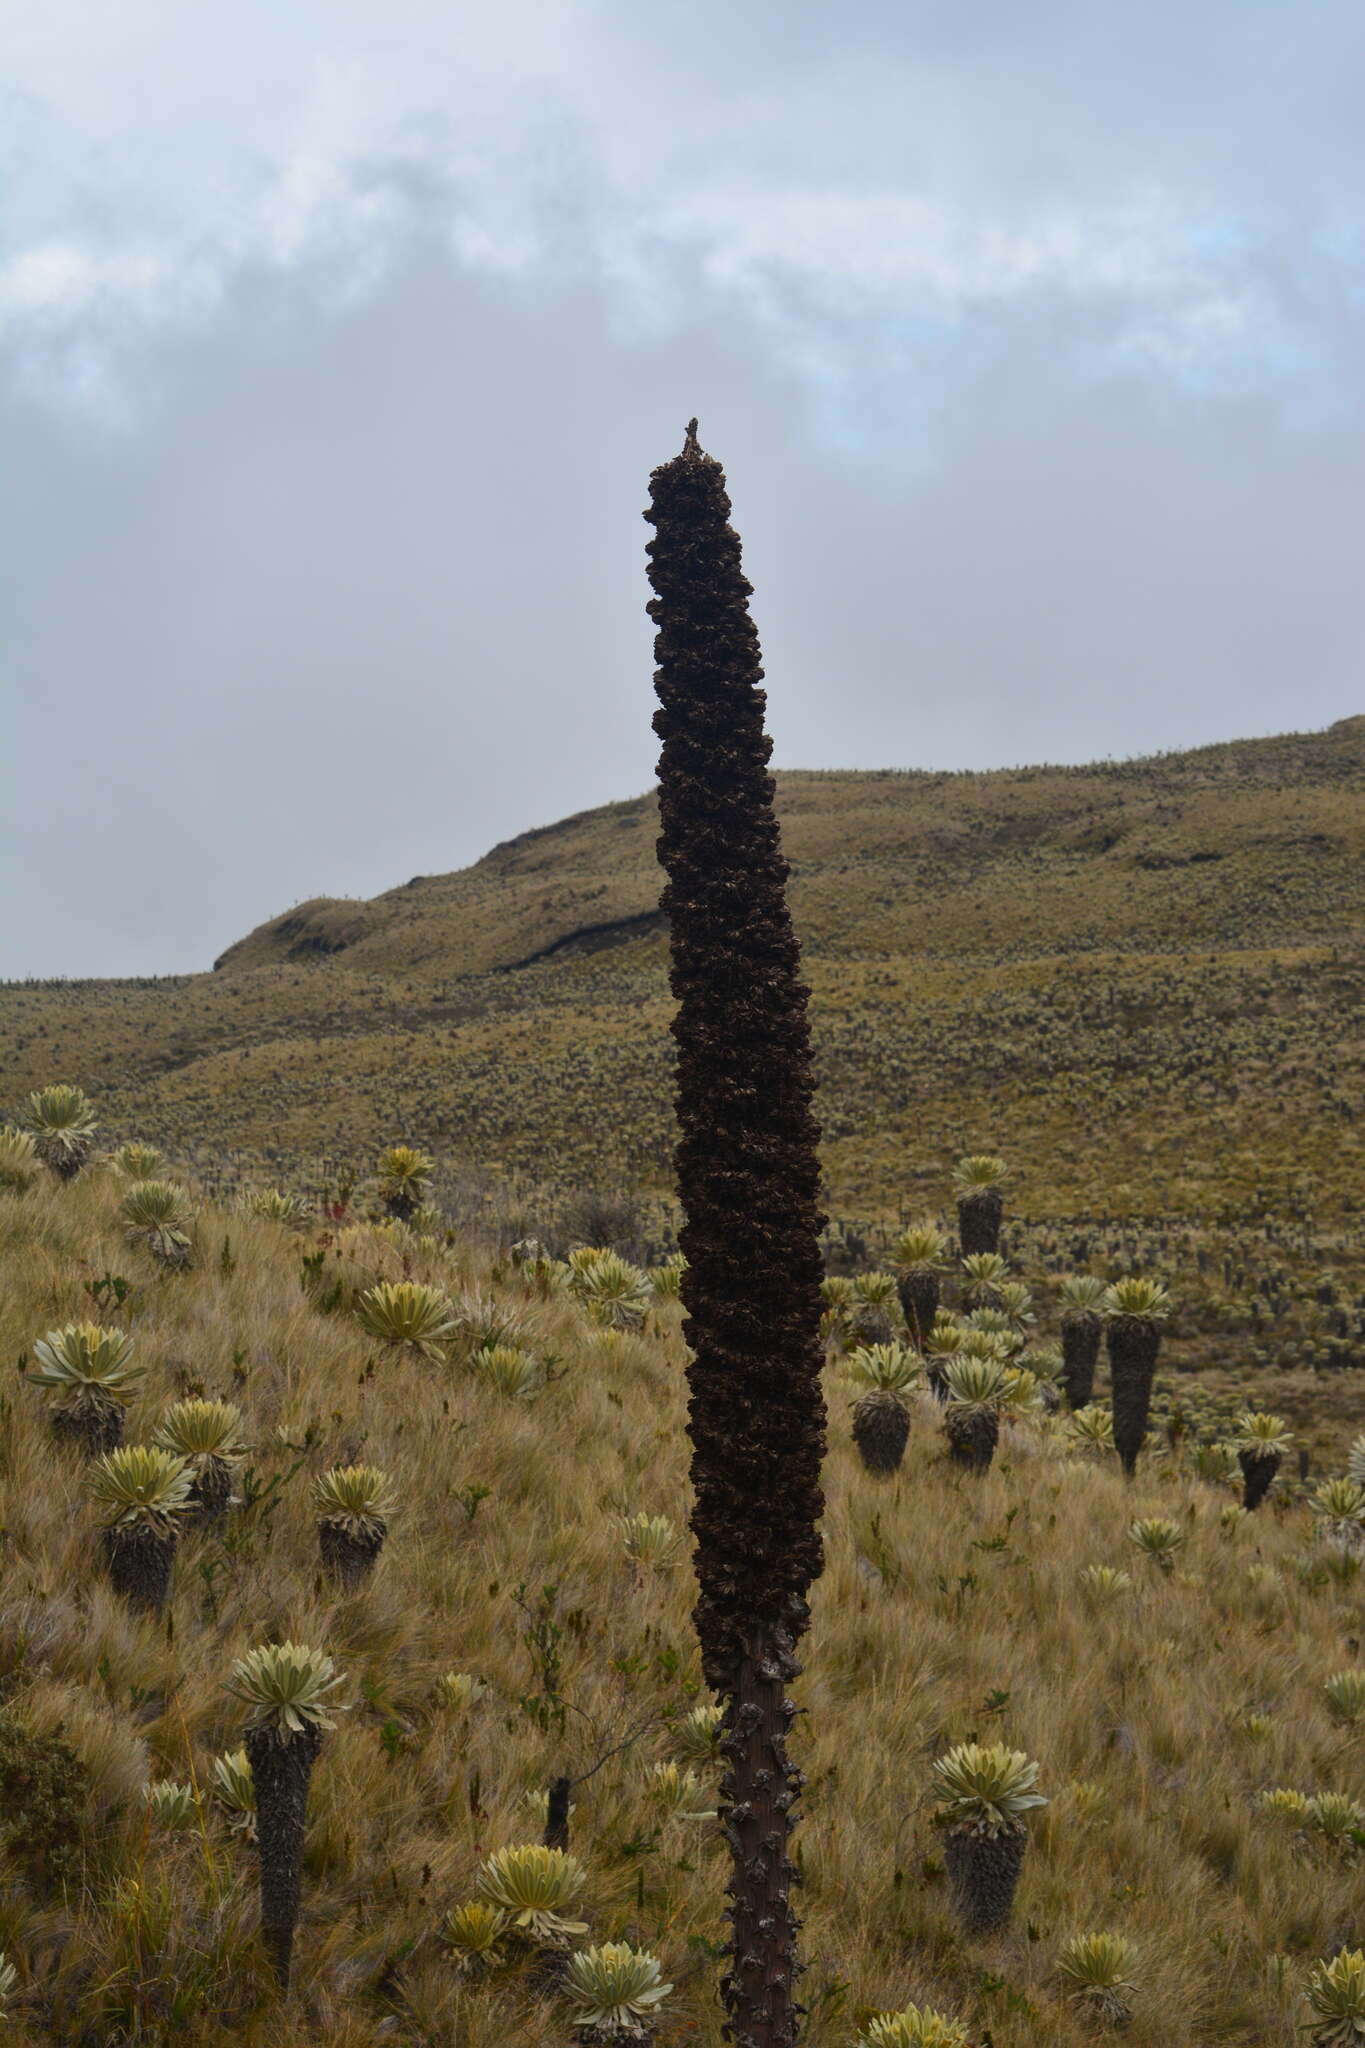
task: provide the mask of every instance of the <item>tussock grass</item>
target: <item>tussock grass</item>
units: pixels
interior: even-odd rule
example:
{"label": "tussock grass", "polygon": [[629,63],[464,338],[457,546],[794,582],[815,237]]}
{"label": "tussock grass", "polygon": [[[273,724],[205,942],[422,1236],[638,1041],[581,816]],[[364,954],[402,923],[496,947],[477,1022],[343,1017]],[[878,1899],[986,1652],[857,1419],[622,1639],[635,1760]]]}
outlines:
{"label": "tussock grass", "polygon": [[[676,1990],[659,2029],[662,2044],[721,2042],[714,1978],[725,1856],[714,1823],[661,1819],[650,1772],[677,1752],[669,1728],[706,1701],[690,1630],[691,1570],[640,1573],[620,1537],[627,1516],[687,1517],[684,1361],[677,1304],[655,1305],[638,1332],[602,1329],[568,1295],[542,1299],[487,1252],[382,1226],[303,1240],[282,1224],[199,1205],[193,1270],[167,1273],[122,1238],[118,1175],[93,1166],[78,1182],[0,1198],[0,1356],[90,1311],[85,1285],[112,1270],[134,1284],[119,1314],[147,1371],[129,1406],[126,1441],[147,1442],[167,1405],[188,1394],[237,1403],[248,1452],[227,1517],[183,1534],[166,1627],[129,1614],[100,1575],[81,1460],[52,1442],[40,1393],[10,1375],[0,1411],[0,1671],[7,1710],[38,1732],[61,1729],[91,1773],[80,1877],[60,1897],[0,1888],[0,1948],[20,1969],[9,2038],[70,2042],[86,2027],[148,2043],[367,2043],[562,2043],[569,2016],[513,1970],[481,1983],[457,1969],[439,1930],[492,1850],[540,1835],[536,1796],[561,1772],[574,1778],[571,1850],[589,1872],[581,1912],[593,1941],[625,1939],[656,1954]],[[1360,1928],[1361,1864],[1316,1848],[1256,1808],[1271,1787],[1365,1795],[1365,1749],[1331,1713],[1323,1682],[1358,1659],[1360,1578],[1346,1566],[1300,1575],[1312,1520],[1293,1499],[1241,1519],[1178,1458],[1147,1459],[1130,1487],[1111,1460],[1070,1457],[1041,1422],[1007,1421],[993,1470],[960,1478],[945,1461],[940,1409],[914,1394],[909,1451],[894,1480],[871,1479],[848,1439],[849,1390],[831,1366],[826,1571],[816,1588],[795,1744],[809,1782],[799,1843],[811,2048],[845,2048],[869,2014],[917,2001],[957,2013],[1000,2048],[1082,2043],[1087,2025],[1055,1967],[1069,1938],[1098,1928],[1131,1938],[1143,1958],[1130,2038],[1140,2048],[1184,2042],[1290,2043],[1310,1963]],[[212,1800],[214,1758],[240,1745],[243,1711],[223,1688],[234,1661],[261,1641],[312,1642],[336,1659],[349,1705],[323,1747],[313,1785],[293,2004],[279,2008],[257,1940],[254,1852]],[[981,1943],[955,1932],[932,1814],[932,1759],[966,1739],[1004,1741],[1036,1758],[1049,1805],[1035,1816],[1013,1927]],[[471,1364],[479,1316],[440,1364],[371,1340],[345,1305],[368,1284],[406,1276],[505,1315],[554,1372],[532,1402],[503,1400]],[[389,1540],[364,1587],[343,1596],[320,1574],[312,1486],[328,1467],[364,1461],[392,1475]],[[148,1776],[191,1783],[201,1804],[195,1826],[158,1831],[140,1792]],[[1173,1519],[1186,1535],[1168,1574],[1147,1566],[1126,1535],[1137,1516]],[[302,1257],[318,1248],[344,1299],[324,1315],[301,1285]],[[1094,1564],[1128,1569],[1131,1584],[1106,1601],[1088,1596],[1080,1573]],[[449,1672],[485,1681],[452,1701]]]}

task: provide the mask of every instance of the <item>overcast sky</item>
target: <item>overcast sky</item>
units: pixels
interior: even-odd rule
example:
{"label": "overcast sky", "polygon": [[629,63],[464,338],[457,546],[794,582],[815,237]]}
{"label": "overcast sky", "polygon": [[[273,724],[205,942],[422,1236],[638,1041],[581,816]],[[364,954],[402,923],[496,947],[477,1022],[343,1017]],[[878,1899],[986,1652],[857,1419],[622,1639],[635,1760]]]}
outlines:
{"label": "overcast sky", "polygon": [[361,895],[469,862],[501,837],[651,785],[655,754],[643,520],[649,469],[677,450],[690,413],[728,473],[765,654],[779,766],[979,766],[1124,754],[1327,723],[1365,708],[1360,496],[1365,478],[1365,13],[1357,0],[844,0],[487,0],[20,0],[0,21],[0,627],[3,643],[1,975],[97,975],[195,970],[258,921],[312,894]]}

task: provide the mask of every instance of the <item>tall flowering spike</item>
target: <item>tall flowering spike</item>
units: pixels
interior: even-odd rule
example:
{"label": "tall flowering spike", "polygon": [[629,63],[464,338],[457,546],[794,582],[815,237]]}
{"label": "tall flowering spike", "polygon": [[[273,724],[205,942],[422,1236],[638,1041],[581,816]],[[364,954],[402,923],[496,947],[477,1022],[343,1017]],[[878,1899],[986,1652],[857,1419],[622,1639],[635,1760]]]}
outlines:
{"label": "tall flowering spike", "polygon": [[824,1448],[817,1140],[807,1010],[773,803],[760,652],[722,468],[699,447],[693,420],[682,453],[651,476],[650,615],[656,623],[661,859],[669,879],[661,901],[669,920],[677,1053],[678,1189],[684,1214],[682,1296],[687,1315],[698,1632],[706,1680],[725,1705],[723,1813],[733,1859],[731,1968],[723,1984],[731,2037],[743,2048],[790,2048],[797,2034],[795,1930],[787,1840],[800,1780],[786,1758],[794,1645],[808,1622],[807,1591],[822,1568],[820,1466]]}

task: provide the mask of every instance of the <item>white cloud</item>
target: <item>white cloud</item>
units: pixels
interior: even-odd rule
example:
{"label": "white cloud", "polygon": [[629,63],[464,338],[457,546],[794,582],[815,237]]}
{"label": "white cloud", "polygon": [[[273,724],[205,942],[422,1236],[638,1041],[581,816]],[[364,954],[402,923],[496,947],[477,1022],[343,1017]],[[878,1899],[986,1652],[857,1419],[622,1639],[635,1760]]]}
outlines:
{"label": "white cloud", "polygon": [[[1047,19],[1010,69],[1016,25],[981,8],[977,40],[916,51],[905,14],[866,7],[831,41],[816,13],[659,6],[652,14],[584,0],[437,5],[434,0],[271,0],[216,11],[145,0],[119,8],[55,0],[10,31],[0,62],[3,216],[0,220],[0,342],[14,374],[47,395],[109,394],[151,339],[202,326],[245,275],[307,273],[335,302],[373,291],[414,235],[438,226],[455,263],[475,272],[525,280],[581,275],[605,286],[621,333],[656,333],[681,318],[698,294],[754,323],[782,361],[855,377],[866,360],[914,357],[904,335],[919,322],[988,323],[1056,304],[1086,324],[1094,359],[1205,388],[1274,386],[1331,366],[1297,334],[1313,315],[1278,283],[1271,259],[1289,238],[1346,302],[1340,251],[1359,237],[1357,211],[1289,169],[1289,207],[1269,213],[1255,184],[1267,138],[1220,134],[1217,158],[1201,163],[1177,24],[1169,50],[1173,90],[1167,130],[1126,89],[1124,51],[1089,53],[1090,75],[1045,72]],[[1068,9],[1059,8],[1054,39],[1066,47]]]}

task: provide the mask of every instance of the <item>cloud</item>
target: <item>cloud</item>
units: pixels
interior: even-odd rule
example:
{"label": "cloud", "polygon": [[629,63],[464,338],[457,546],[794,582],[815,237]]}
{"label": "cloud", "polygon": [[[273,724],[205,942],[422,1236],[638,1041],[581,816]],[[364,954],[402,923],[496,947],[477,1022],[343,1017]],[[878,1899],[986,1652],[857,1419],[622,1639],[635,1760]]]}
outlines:
{"label": "cloud", "polygon": [[[338,308],[376,291],[415,248],[436,241],[459,269],[536,288],[582,279],[604,289],[618,334],[676,331],[698,304],[745,322],[819,394],[829,381],[893,375],[919,364],[926,331],[1005,337],[1040,309],[1063,308],[1088,367],[1164,379],[1204,393],[1341,381],[1332,323],[1360,312],[1353,258],[1360,217],[1338,174],[1358,157],[1343,134],[1335,187],[1310,136],[1263,130],[1257,39],[1242,7],[1154,11],[1142,34],[1119,22],[1107,44],[1074,6],[1030,9],[1027,37],[1009,9],[858,6],[835,22],[824,9],[660,5],[648,11],[576,0],[449,6],[402,0],[187,10],[163,0],[131,0],[120,10],[55,0],[12,35],[3,74],[0,342],[11,377],[50,403],[104,407],[144,386],[140,368],[158,341],[209,327],[240,280],[274,275]],[[1328,78],[1350,11],[1307,7],[1302,35],[1278,57],[1286,109]],[[1272,201],[1263,188],[1263,160],[1278,150],[1282,176]],[[1309,297],[1285,285],[1287,249],[1311,282]],[[1222,103],[1244,85],[1245,124],[1230,123]],[[1206,51],[1223,70],[1198,79]]]}

